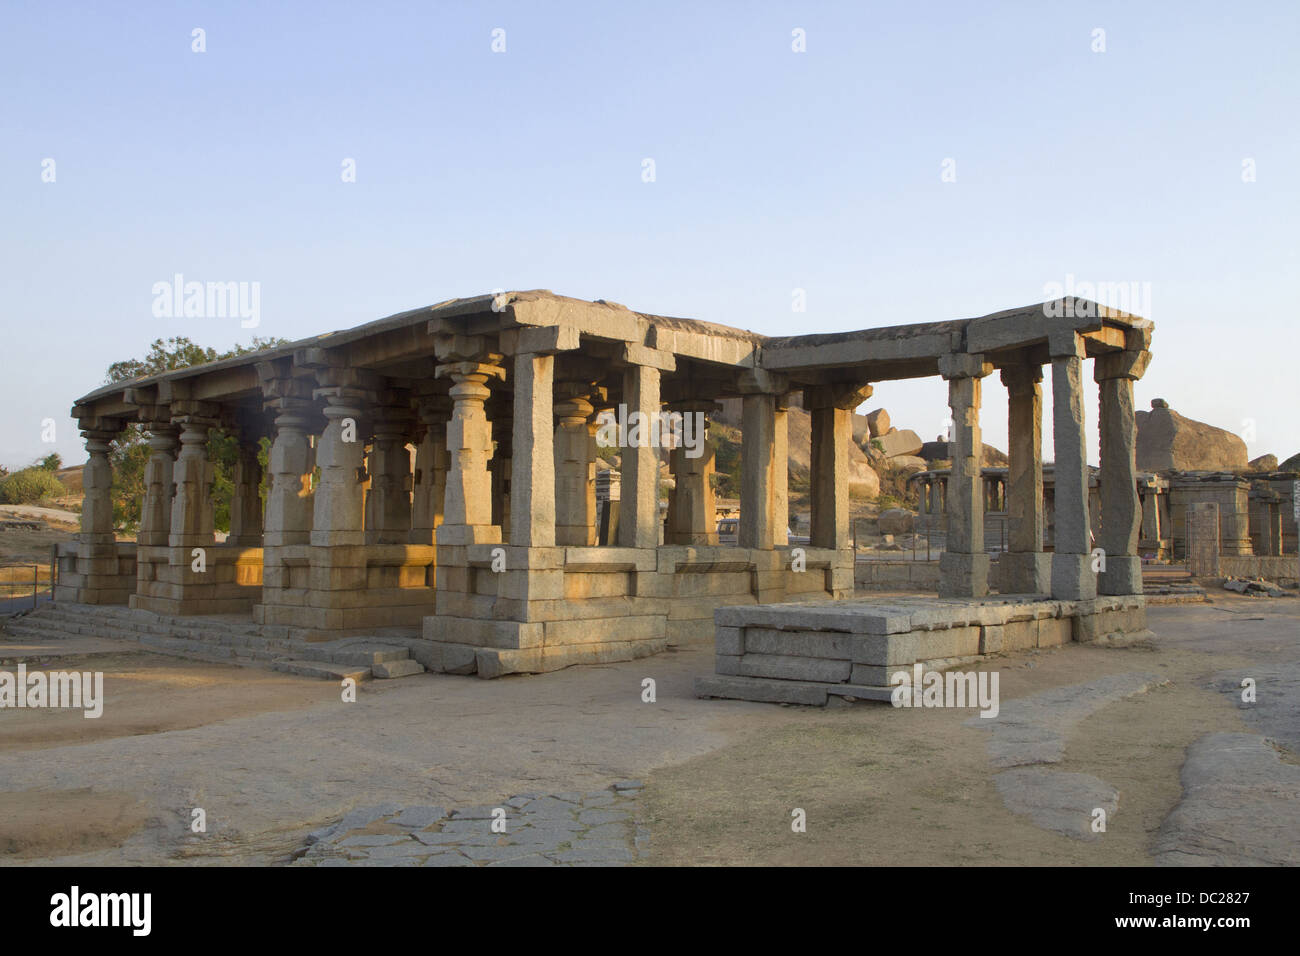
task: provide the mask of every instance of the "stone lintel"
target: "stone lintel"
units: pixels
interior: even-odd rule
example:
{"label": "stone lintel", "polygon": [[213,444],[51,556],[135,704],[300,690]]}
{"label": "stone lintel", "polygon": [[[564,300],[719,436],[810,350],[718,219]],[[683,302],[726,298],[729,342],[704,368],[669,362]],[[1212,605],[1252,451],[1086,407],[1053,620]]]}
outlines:
{"label": "stone lintel", "polygon": [[580,331],[575,327],[566,325],[521,328],[503,331],[500,336],[500,351],[506,355],[539,353],[546,354],[579,349],[580,343]]}
{"label": "stone lintel", "polygon": [[622,348],[621,359],[629,364],[650,367],[669,372],[676,371],[676,358],[671,352],[667,352],[634,343],[625,343]]}

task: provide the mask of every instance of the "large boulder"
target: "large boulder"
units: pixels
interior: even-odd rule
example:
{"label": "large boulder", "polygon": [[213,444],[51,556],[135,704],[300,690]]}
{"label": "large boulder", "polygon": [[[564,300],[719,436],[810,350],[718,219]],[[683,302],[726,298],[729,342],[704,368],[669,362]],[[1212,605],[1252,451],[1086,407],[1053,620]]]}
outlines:
{"label": "large boulder", "polygon": [[1245,471],[1248,466],[1246,443],[1235,434],[1208,424],[1183,417],[1169,407],[1165,400],[1155,399],[1151,411],[1137,411],[1137,468],[1146,471]]}
{"label": "large boulder", "polygon": [[1278,467],[1278,471],[1291,472],[1300,471],[1300,453],[1297,454],[1280,463]]}
{"label": "large boulder", "polygon": [[[808,471],[811,465],[811,418],[808,412],[801,407],[791,406],[787,415],[789,465]],[[849,454],[848,471],[850,496],[864,498],[876,498],[880,492],[880,479],[867,456],[857,444],[850,442],[848,450]]]}
{"label": "large boulder", "polygon": [[882,408],[869,412],[866,417],[870,438],[877,438],[889,433],[891,429],[890,417],[886,409]]}
{"label": "large boulder", "polygon": [[880,449],[886,458],[892,458],[902,455],[917,455],[921,450],[924,444],[915,431],[894,429],[872,440],[880,442]]}
{"label": "large boulder", "polygon": [[911,511],[899,508],[891,508],[880,513],[877,520],[879,533],[891,535],[907,533],[913,530],[915,517]]}
{"label": "large boulder", "polygon": [[1277,457],[1271,454],[1267,454],[1251,460],[1248,464],[1249,469],[1254,472],[1273,472],[1278,470],[1279,464]]}

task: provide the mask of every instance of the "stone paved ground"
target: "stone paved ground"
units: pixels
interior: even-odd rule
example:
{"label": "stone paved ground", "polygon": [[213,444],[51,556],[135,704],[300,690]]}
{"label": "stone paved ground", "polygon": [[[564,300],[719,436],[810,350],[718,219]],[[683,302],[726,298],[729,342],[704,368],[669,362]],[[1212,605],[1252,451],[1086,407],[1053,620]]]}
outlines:
{"label": "stone paved ground", "polygon": [[624,866],[647,856],[649,833],[637,820],[637,797],[641,791],[641,781],[623,781],[603,790],[551,794],[523,793],[496,805],[447,810],[443,807],[384,804],[352,810],[337,823],[312,832],[294,865],[323,866]]}

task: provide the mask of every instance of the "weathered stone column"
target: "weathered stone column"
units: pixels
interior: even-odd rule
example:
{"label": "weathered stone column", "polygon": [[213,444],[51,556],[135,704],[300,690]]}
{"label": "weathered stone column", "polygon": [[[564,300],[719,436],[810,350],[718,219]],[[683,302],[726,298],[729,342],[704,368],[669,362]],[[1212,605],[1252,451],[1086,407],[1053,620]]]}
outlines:
{"label": "weathered stone column", "polygon": [[[775,548],[787,547],[789,543],[789,495],[788,490],[789,470],[788,413],[790,396],[787,392],[776,395],[773,422],[773,439],[772,518],[773,542]],[[709,520],[712,528],[717,528],[711,512]],[[714,536],[716,542],[716,529]]]}
{"label": "weathered stone column", "polygon": [[168,421],[148,421],[150,455],[144,471],[145,494],[143,499],[140,525],[136,540],[138,545],[164,547],[168,545],[173,492],[173,471],[177,451],[179,430]]}
{"label": "weathered stone column", "polygon": [[323,409],[327,423],[317,443],[316,463],[320,471],[320,482],[313,497],[313,520],[310,538],[311,545],[319,547],[359,545],[364,544],[364,446],[360,419],[364,405],[364,394],[360,389],[334,385],[315,389],[314,396],[325,403]]}
{"label": "weathered stone column", "polygon": [[852,410],[873,394],[870,385],[858,387],[842,386],[821,386],[804,389],[804,402],[811,415],[811,546],[837,550],[851,547],[848,485],[849,445],[852,440]]}
{"label": "weathered stone column", "polygon": [[268,404],[276,410],[273,439],[268,458],[268,466],[271,476],[264,516],[263,546],[269,548],[305,544],[309,542],[312,520],[312,492],[313,454],[307,435],[313,415],[310,401],[301,395],[286,394],[270,400]]}
{"label": "weathered stone column", "polygon": [[490,422],[493,448],[488,464],[492,506],[492,523],[500,528],[503,542],[510,542],[512,505],[510,489],[513,467],[513,403],[510,397],[500,393],[484,405]]}
{"label": "weathered stone column", "polygon": [[1008,392],[1009,478],[1006,494],[1007,532],[1007,552],[999,557],[999,590],[1004,593],[1045,595],[1051,592],[1051,558],[1044,551],[1043,477],[1041,448],[1042,390],[1042,367],[1034,363],[1009,366],[1001,370],[1000,377]]}
{"label": "weathered stone column", "polygon": [[1091,567],[1089,508],[1089,474],[1086,457],[1086,441],[1082,378],[1082,363],[1085,356],[1083,342],[1077,333],[1069,330],[1049,335],[1049,347],[1052,363],[1054,455],[1054,552],[1052,560],[1052,597],[1059,600],[1093,599],[1097,592],[1097,579]]}
{"label": "weathered stone column", "polygon": [[605,390],[584,381],[558,383],[556,389],[557,401],[554,407],[557,423],[554,434],[555,452],[555,474],[556,544],[564,546],[588,547],[596,544],[596,508],[595,475],[596,446],[593,397],[600,402],[605,401]]}
{"label": "weathered stone column", "polygon": [[234,483],[230,517],[231,524],[227,544],[245,547],[261,547],[263,543],[263,514],[261,498],[259,492],[262,476],[262,468],[258,459],[259,444],[251,441],[240,441],[233,479]]}
{"label": "weathered stone column", "polygon": [[417,412],[425,431],[417,446],[415,470],[413,481],[412,520],[409,541],[414,544],[434,545],[436,529],[443,521],[448,460],[446,434],[447,421],[453,403],[447,396],[429,395],[417,399]]}
{"label": "weathered stone column", "polygon": [[759,369],[747,369],[738,376],[737,389],[742,395],[741,498],[737,546],[761,550],[773,550],[776,537],[775,527],[776,415],[777,396],[789,390],[785,378]]}
{"label": "weathered stone column", "polygon": [[79,531],[76,536],[78,543],[90,545],[113,545],[115,540],[111,492],[112,480],[112,466],[109,458],[110,443],[117,435],[117,431],[106,428],[83,428],[81,434],[85,440],[88,459],[83,471],[83,483],[84,495]]}
{"label": "weathered stone column", "polygon": [[[642,548],[656,548],[659,542],[658,482],[659,478],[659,453],[653,442],[660,410],[660,382],[663,363],[675,367],[670,354],[663,358],[668,361],[649,361],[660,354],[644,347],[627,356],[629,363],[624,373],[623,401],[628,419],[628,447],[621,448],[621,505],[617,541],[621,547]],[[636,431],[633,415],[637,416],[640,426]]]}
{"label": "weathered stone column", "polygon": [[[181,428],[180,438],[181,446],[173,470],[175,492],[172,505],[168,544],[171,549],[188,549],[211,546],[214,542],[213,505],[211,494],[213,467],[207,456],[209,429],[215,426],[217,410],[204,403],[185,400],[172,403],[173,423]],[[190,563],[186,555],[183,563]]]}
{"label": "weathered stone column", "polygon": [[1137,432],[1134,403],[1133,382],[1144,373],[1151,355],[1145,350],[1126,350],[1102,355],[1094,361],[1094,377],[1099,386],[1101,465],[1101,523],[1100,544],[1104,553],[1105,564],[1097,583],[1099,593],[1115,595],[1142,594],[1141,560],[1138,555],[1141,509],[1137,488],[1136,445]]}
{"label": "weathered stone column", "polygon": [[553,411],[554,355],[520,351],[514,358],[513,430],[510,501],[510,545],[520,547],[553,547],[556,543],[556,486]]}
{"label": "weathered stone column", "polygon": [[491,481],[487,465],[492,452],[491,426],[485,413],[485,403],[491,393],[485,383],[491,378],[504,379],[505,371],[500,365],[502,353],[489,352],[480,337],[440,336],[436,342],[440,363],[435,375],[452,379],[450,393],[454,406],[447,427],[448,470],[444,503],[444,519],[437,532],[438,545],[458,545],[501,542],[501,528],[492,524]]}
{"label": "weathered stone column", "polygon": [[367,544],[409,544],[412,526],[412,471],[409,451],[406,446],[410,426],[407,393],[390,393],[381,396],[375,410],[371,451],[369,458],[370,487],[366,503],[365,540]]}
{"label": "weathered stone column", "polygon": [[671,466],[675,484],[669,503],[666,543],[682,545],[717,545],[715,494],[712,487],[712,477],[714,473],[714,456],[712,448],[705,439],[708,415],[716,411],[717,403],[707,400],[688,400],[671,404],[670,409],[683,415],[682,436],[690,435],[697,447],[693,453],[684,442],[672,450]]}
{"label": "weathered stone column", "polygon": [[979,424],[979,413],[982,397],[982,378],[992,372],[992,365],[986,362],[983,355],[962,353],[939,356],[939,371],[949,384],[949,403],[953,423],[950,444],[952,463],[947,486],[947,547],[940,560],[940,596],[981,597],[987,595],[990,559],[984,549],[984,525],[981,495],[982,471],[982,431]]}

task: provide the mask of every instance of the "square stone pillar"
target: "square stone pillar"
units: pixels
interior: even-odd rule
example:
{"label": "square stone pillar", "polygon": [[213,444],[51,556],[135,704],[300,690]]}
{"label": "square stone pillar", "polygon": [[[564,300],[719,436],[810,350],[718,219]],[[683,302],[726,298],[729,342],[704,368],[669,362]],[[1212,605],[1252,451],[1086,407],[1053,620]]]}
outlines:
{"label": "square stone pillar", "polygon": [[1049,336],[1049,348],[1052,364],[1054,454],[1054,552],[1052,562],[1052,597],[1059,600],[1081,600],[1095,598],[1097,591],[1097,576],[1092,570],[1090,531],[1089,488],[1082,378],[1082,364],[1085,356],[1083,342],[1077,333],[1068,330]]}
{"label": "square stone pillar", "polygon": [[947,547],[940,560],[940,595],[947,597],[982,597],[987,595],[990,560],[984,549],[984,528],[982,498],[982,431],[979,424],[982,378],[992,372],[992,365],[986,362],[982,354],[957,353],[939,357],[939,372],[949,382],[949,404],[953,423],[950,444],[952,462],[947,484]]}
{"label": "square stone pillar", "polygon": [[417,446],[415,468],[412,486],[412,520],[409,540],[413,544],[434,545],[436,528],[442,523],[444,515],[444,502],[448,464],[446,428],[452,405],[448,396],[421,396],[417,402],[417,413],[425,430]]}
{"label": "square stone pillar", "polygon": [[510,545],[520,547],[553,547],[556,543],[556,491],[553,408],[554,355],[520,352],[514,358],[513,439],[511,474],[511,514]]}
{"label": "square stone pillar", "polygon": [[717,545],[715,494],[712,487],[712,477],[714,473],[714,452],[705,439],[707,429],[707,416],[717,409],[716,403],[708,400],[688,400],[672,404],[670,409],[683,415],[682,435],[691,434],[693,443],[698,443],[694,453],[683,443],[672,449],[671,464],[675,485],[669,501],[666,543],[682,545]]}
{"label": "square stone pillar", "polygon": [[1001,370],[1001,379],[1008,392],[1009,478],[1006,490],[1007,533],[1007,552],[999,557],[999,589],[1000,593],[1046,595],[1051,591],[1051,559],[1044,551],[1043,475],[1041,450],[1042,388],[1042,369],[1037,363],[1009,366]]}
{"label": "square stone pillar", "polygon": [[[173,468],[174,489],[168,543],[173,552],[173,564],[190,565],[189,551],[197,547],[210,547],[215,543],[213,508],[211,489],[215,470],[207,455],[208,431],[217,424],[216,410],[203,407],[203,403],[184,401],[173,404],[173,423],[180,427],[180,451]],[[178,549],[186,553],[179,556],[174,552]]]}
{"label": "square stone pillar", "polygon": [[371,450],[368,469],[370,484],[366,502],[365,540],[367,544],[409,544],[412,525],[412,467],[407,442],[411,424],[409,418],[409,397],[404,393],[391,393],[381,396],[374,410]]}
{"label": "square stone pillar", "polygon": [[492,511],[492,524],[500,528],[503,542],[510,542],[512,505],[510,489],[513,467],[513,445],[514,437],[513,414],[513,399],[503,394],[497,394],[484,405],[491,425],[492,453],[488,463],[490,480]]}
{"label": "square stone pillar", "polygon": [[1142,594],[1142,574],[1138,546],[1142,515],[1137,485],[1136,450],[1137,433],[1134,402],[1133,382],[1143,374],[1150,360],[1150,353],[1143,350],[1127,350],[1102,355],[1094,361],[1094,377],[1099,386],[1100,476],[1100,545],[1103,550],[1105,563],[1097,581],[1098,593],[1114,595]]}
{"label": "square stone pillar", "polygon": [[327,423],[317,443],[316,462],[320,472],[320,482],[314,493],[310,545],[320,547],[364,545],[364,504],[363,485],[365,480],[363,432],[359,422],[364,406],[364,396],[361,390],[342,386],[326,386],[315,390],[315,398],[324,401],[324,412]]}
{"label": "square stone pillar", "polygon": [[145,492],[142,504],[141,519],[136,539],[139,546],[167,547],[168,543],[173,493],[173,473],[178,444],[179,429],[171,425],[169,418],[166,422],[160,421],[148,422],[150,455],[144,471]]}
{"label": "square stone pillar", "polygon": [[[634,548],[656,548],[659,542],[658,471],[659,453],[653,442],[660,409],[660,366],[649,364],[629,364],[624,373],[623,399],[628,418],[628,447],[621,449],[621,502],[618,532],[619,546]],[[640,428],[635,430],[635,444],[633,414],[639,420]]]}
{"label": "square stone pillar", "polygon": [[804,403],[810,414],[811,424],[811,467],[810,472],[811,546],[839,550],[851,547],[851,530],[848,487],[849,467],[849,446],[852,440],[852,410],[872,395],[871,386],[836,385],[812,387],[804,390]]}
{"label": "square stone pillar", "polygon": [[563,546],[591,547],[597,543],[596,486],[596,463],[597,452],[594,417],[596,406],[592,401],[604,403],[607,391],[586,381],[570,381],[557,384],[554,410],[557,421],[554,434],[555,474],[556,544]]}
{"label": "square stone pillar", "polygon": [[[788,547],[789,542],[789,496],[788,492],[789,470],[788,417],[789,394],[777,394],[775,402],[773,425],[772,529],[774,548]],[[716,522],[711,518],[711,525],[716,528]],[[716,529],[714,536],[716,542]]]}
{"label": "square stone pillar", "polygon": [[233,491],[230,515],[230,532],[226,540],[229,545],[247,547],[263,547],[263,510],[260,489],[262,477],[262,467],[258,459],[260,447],[257,442],[241,440],[238,447],[233,479]]}
{"label": "square stone pillar", "polygon": [[753,393],[744,395],[742,402],[742,461],[740,519],[738,529],[738,546],[771,551],[774,547],[775,535],[773,518],[775,450],[775,395],[771,393]]}
{"label": "square stone pillar", "polygon": [[487,465],[492,452],[491,425],[486,415],[485,404],[491,393],[485,383],[491,378],[504,379],[505,371],[500,365],[502,354],[487,351],[482,341],[476,337],[447,336],[438,338],[436,345],[440,362],[435,375],[452,379],[450,394],[454,404],[447,428],[447,444],[449,459],[443,521],[437,532],[438,545],[460,545],[501,542],[501,528],[492,524],[491,480]]}

